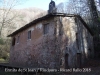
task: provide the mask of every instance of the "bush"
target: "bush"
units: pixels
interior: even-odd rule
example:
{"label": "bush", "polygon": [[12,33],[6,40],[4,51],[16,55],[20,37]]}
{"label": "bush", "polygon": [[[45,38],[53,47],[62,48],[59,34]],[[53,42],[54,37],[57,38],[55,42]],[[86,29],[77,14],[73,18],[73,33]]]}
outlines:
{"label": "bush", "polygon": [[3,45],[4,45],[4,41],[1,37],[0,39],[0,44]]}
{"label": "bush", "polygon": [[98,19],[100,23],[100,16]]}
{"label": "bush", "polygon": [[9,59],[8,58],[7,52],[3,51],[5,52],[2,52],[2,56],[1,57],[5,60]]}
{"label": "bush", "polygon": [[0,58],[0,63],[4,63],[9,62],[7,61],[2,58]]}
{"label": "bush", "polygon": [[0,57],[0,62],[4,62],[5,60],[1,58]]}

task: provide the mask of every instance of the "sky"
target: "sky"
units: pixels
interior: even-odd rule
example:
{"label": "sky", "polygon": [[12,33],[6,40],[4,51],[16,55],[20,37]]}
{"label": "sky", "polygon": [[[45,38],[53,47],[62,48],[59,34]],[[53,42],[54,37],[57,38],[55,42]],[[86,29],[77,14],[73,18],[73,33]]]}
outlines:
{"label": "sky", "polygon": [[[16,8],[19,9],[32,7],[36,7],[44,10],[48,10],[48,7],[51,0],[28,0],[24,2],[17,6]],[[55,1],[56,5],[58,5],[60,3],[66,1],[64,0],[52,0]]]}

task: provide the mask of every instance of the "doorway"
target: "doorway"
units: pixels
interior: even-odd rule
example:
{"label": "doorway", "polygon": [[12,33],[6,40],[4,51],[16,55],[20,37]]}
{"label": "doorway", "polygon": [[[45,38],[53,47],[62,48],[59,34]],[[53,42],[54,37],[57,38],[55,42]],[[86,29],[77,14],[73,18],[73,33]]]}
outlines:
{"label": "doorway", "polygon": [[65,68],[68,68],[68,54],[65,54]]}
{"label": "doorway", "polygon": [[81,53],[77,53],[77,67],[80,68],[81,66]]}

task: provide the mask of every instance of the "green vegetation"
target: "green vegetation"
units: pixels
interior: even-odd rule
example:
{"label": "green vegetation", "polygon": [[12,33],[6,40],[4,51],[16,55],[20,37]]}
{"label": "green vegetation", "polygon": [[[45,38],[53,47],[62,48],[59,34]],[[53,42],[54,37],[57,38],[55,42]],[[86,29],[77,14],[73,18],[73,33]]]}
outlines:
{"label": "green vegetation", "polygon": [[10,41],[11,40],[7,39],[0,38],[0,62],[7,62],[9,59],[9,55],[10,45]]}
{"label": "green vegetation", "polygon": [[0,45],[4,45],[4,41],[1,37],[0,40]]}
{"label": "green vegetation", "polygon": [[0,63],[7,63],[9,61],[2,58],[0,58]]}
{"label": "green vegetation", "polygon": [[5,60],[1,58],[0,57],[0,62],[4,62]]}
{"label": "green vegetation", "polygon": [[100,22],[100,17],[98,19]]}
{"label": "green vegetation", "polygon": [[[4,60],[7,61],[9,60],[9,55],[8,51],[7,51],[3,49],[1,49],[0,52],[0,62],[3,62]],[[0,48],[1,48],[1,47],[0,46]]]}

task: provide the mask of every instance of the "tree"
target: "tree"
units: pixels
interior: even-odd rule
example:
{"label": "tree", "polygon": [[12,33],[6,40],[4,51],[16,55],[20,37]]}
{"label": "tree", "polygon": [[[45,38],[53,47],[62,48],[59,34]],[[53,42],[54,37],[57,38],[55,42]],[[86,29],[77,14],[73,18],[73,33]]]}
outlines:
{"label": "tree", "polygon": [[[18,0],[0,0],[0,57],[1,57],[5,59],[6,59],[10,48],[10,39],[4,37],[3,35],[7,36],[12,30],[13,29],[14,30],[15,29],[14,26],[14,22],[13,21],[18,17],[20,16],[15,12],[13,11],[14,7],[18,5],[24,1],[20,0],[22,1]],[[5,29],[6,33],[4,31]]]}
{"label": "tree", "polygon": [[[66,9],[65,13],[68,13],[68,14],[77,14],[77,15],[80,15],[89,26],[90,28],[93,27],[93,22],[95,19],[94,19],[94,16],[95,18],[98,18],[98,14],[97,14],[97,8],[95,4],[97,0],[69,0],[69,2],[68,3],[66,3],[66,8],[65,9]],[[94,19],[94,20],[93,19]],[[94,23],[95,24],[95,23]],[[96,25],[95,25],[96,26]]]}
{"label": "tree", "polygon": [[[1,12],[0,17],[0,39],[1,37],[3,28],[6,27],[12,27],[14,26],[10,23],[17,17],[18,17],[18,14],[15,12],[13,12],[14,7],[21,3],[22,1],[23,3],[23,0],[19,1],[21,0],[1,0],[0,5],[0,14]],[[12,16],[12,14],[13,14],[13,15]]]}
{"label": "tree", "polygon": [[57,13],[64,13],[64,3],[61,3],[57,5]]}
{"label": "tree", "polygon": [[90,28],[94,34],[93,38],[94,40],[93,39],[94,43],[94,47],[98,53],[100,53],[100,49],[99,51],[100,47],[99,48],[100,42],[99,44],[100,40],[99,36],[100,32],[100,24],[97,10],[97,5],[95,4],[99,1],[97,0],[70,0],[69,3],[65,3],[67,4],[66,7],[67,11],[65,12],[71,14],[76,14],[81,16]]}

